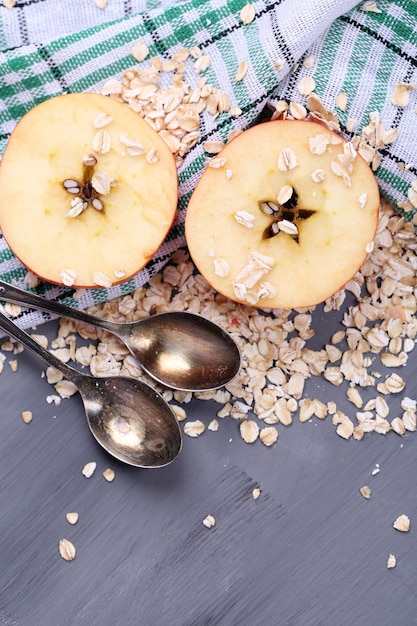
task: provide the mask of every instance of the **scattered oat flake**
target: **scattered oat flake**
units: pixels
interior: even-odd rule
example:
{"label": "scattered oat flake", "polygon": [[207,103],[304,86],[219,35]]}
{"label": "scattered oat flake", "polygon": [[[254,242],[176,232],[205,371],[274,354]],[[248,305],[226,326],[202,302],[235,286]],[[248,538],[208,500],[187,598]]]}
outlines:
{"label": "scattered oat flake", "polygon": [[408,532],[410,528],[410,520],[408,516],[404,514],[403,514],[396,518],[396,519],[393,524],[393,527],[397,530],[401,532]]}
{"label": "scattered oat flake", "polygon": [[219,428],[219,423],[217,419],[213,419],[208,425],[207,429],[213,432],[217,432]]}
{"label": "scattered oat flake", "polygon": [[302,95],[307,95],[311,94],[314,90],[316,86],[315,80],[312,77],[308,76],[304,76],[300,81],[298,84],[298,92]]}
{"label": "scattered oat flake", "polygon": [[259,435],[259,427],[257,423],[253,420],[248,420],[244,419],[240,424],[240,434],[245,443],[254,443],[257,439]]}
{"label": "scattered oat flake", "polygon": [[105,130],[98,130],[93,139],[92,144],[93,151],[99,154],[105,154],[109,152],[111,147],[111,139],[109,133]]}
{"label": "scattered oat flake", "polygon": [[71,561],[75,558],[76,554],[76,550],[74,545],[68,540],[64,538],[59,541],[59,552],[62,558],[67,561]]}
{"label": "scattered oat flake", "polygon": [[321,169],[322,168],[318,168],[312,172],[311,175],[312,180],[316,183],[319,183],[324,182],[326,175],[325,170]]}
{"label": "scattered oat flake", "polygon": [[109,468],[106,468],[103,472],[102,474],[105,480],[109,482],[111,482],[113,481],[115,477],[115,473],[113,469]]}
{"label": "scattered oat flake", "polygon": [[203,524],[206,528],[210,528],[214,527],[216,523],[215,518],[211,515],[207,515],[203,520]]}
{"label": "scattered oat flake", "polygon": [[365,486],[361,487],[359,491],[360,491],[361,495],[366,499],[370,499],[371,495],[371,490],[368,486]]}
{"label": "scattered oat flake", "polygon": [[66,514],[66,519],[71,525],[75,525],[78,521],[79,517],[79,514],[76,512],[70,512]]}
{"label": "scattered oat flake", "polygon": [[33,417],[32,412],[30,411],[23,411],[21,414],[22,419],[24,422],[24,423],[28,424],[32,421]]}
{"label": "scattered oat flake", "polygon": [[9,365],[12,372],[17,372],[18,368],[18,361],[14,359],[14,360],[9,361]]}
{"label": "scattered oat flake", "polygon": [[399,107],[405,107],[409,104],[410,98],[410,91],[414,90],[416,86],[405,83],[399,82],[395,84],[393,93],[391,97],[391,103]]}
{"label": "scattered oat flake", "polygon": [[260,497],[261,493],[261,489],[259,487],[255,487],[252,492],[252,496],[254,500],[256,500]]}
{"label": "scattered oat flake", "polygon": [[238,82],[242,80],[245,76],[247,72],[248,68],[248,63],[245,61],[241,61],[235,76],[235,82]]}
{"label": "scattered oat flake", "polygon": [[298,234],[298,228],[296,224],[286,219],[283,219],[276,223],[279,229],[279,230],[287,234],[294,236]]}
{"label": "scattered oat flake", "polygon": [[348,439],[353,435],[354,431],[354,425],[352,421],[349,417],[345,416],[344,416],[341,422],[337,427],[336,432],[339,436],[345,439]]}
{"label": "scattered oat flake", "polygon": [[227,162],[227,158],[221,157],[215,157],[209,161],[208,164],[209,167],[214,169],[218,169],[223,167]]}
{"label": "scattered oat flake", "polygon": [[251,3],[247,3],[241,10],[240,13],[240,17],[243,24],[246,25],[250,23],[254,20],[255,16],[255,11],[254,7]]}
{"label": "scattered oat flake", "polygon": [[212,154],[216,154],[220,152],[225,146],[224,142],[220,141],[205,141],[203,145],[205,152]]}
{"label": "scattered oat flake", "polygon": [[307,109],[302,104],[295,102],[291,102],[289,106],[289,113],[292,118],[298,120],[302,120],[306,118],[307,116]]}
{"label": "scattered oat flake", "polygon": [[187,422],[185,423],[183,431],[186,435],[193,438],[197,437],[202,434],[205,430],[205,426],[203,422],[199,420],[194,420],[196,421]]}
{"label": "scattered oat flake", "polygon": [[365,12],[382,13],[382,10],[379,9],[375,0],[367,0],[361,5],[360,9]]}
{"label": "scattered oat flake", "polygon": [[358,124],[358,120],[353,118],[349,118],[346,122],[346,129],[348,132],[352,132],[356,130]]}
{"label": "scattered oat flake", "polygon": [[209,56],[207,55],[203,55],[196,59],[196,60],[194,64],[194,68],[196,73],[202,73],[209,68],[211,64],[211,60]]}
{"label": "scattered oat flake", "polygon": [[89,462],[84,466],[82,470],[82,474],[87,478],[91,478],[93,475],[95,471],[97,466],[96,462]]}
{"label": "scattered oat flake", "polygon": [[131,52],[134,57],[138,62],[142,62],[148,55],[149,53],[149,49],[147,45],[144,41],[138,41],[133,47]]}
{"label": "scattered oat flake", "polygon": [[[229,112],[230,112],[231,117],[238,117],[242,114],[242,110],[240,107],[236,106],[232,107],[231,107]],[[240,133],[241,132],[240,129],[233,129],[236,131]]]}
{"label": "scattered oat flake", "polygon": [[240,224],[248,228],[253,228],[253,227],[255,220],[255,215],[245,210],[238,210],[234,215],[236,221]]}
{"label": "scattered oat flake", "polygon": [[395,567],[396,565],[396,558],[394,554],[393,553],[389,553],[387,561],[387,569],[391,569]]}
{"label": "scattered oat flake", "polygon": [[9,9],[13,8],[16,4],[16,0],[3,0],[3,5],[5,8],[9,8]]}
{"label": "scattered oat flake", "polygon": [[214,260],[213,258],[214,271],[215,275],[221,277],[226,277],[228,276],[230,272],[230,268],[228,262],[223,258],[215,258]]}
{"label": "scattered oat flake", "polygon": [[278,157],[278,170],[285,172],[294,169],[298,164],[297,156],[292,149],[288,147],[281,150]]}
{"label": "scattered oat flake", "polygon": [[113,281],[108,276],[103,273],[99,271],[95,271],[93,275],[93,280],[94,284],[95,284],[102,287],[107,288],[111,287]]}
{"label": "scattered oat flake", "polygon": [[57,407],[61,402],[61,397],[57,395],[48,395],[46,398],[47,403],[50,404],[55,404]]}
{"label": "scattered oat flake", "polygon": [[77,393],[78,389],[72,381],[67,380],[63,380],[56,383],[55,389],[59,394],[62,398],[68,398]]}
{"label": "scattered oat flake", "polygon": [[265,427],[260,430],[259,437],[262,443],[267,447],[272,445],[277,441],[278,437],[278,431],[275,427],[271,426],[267,427]]}
{"label": "scattered oat flake", "polygon": [[146,154],[146,160],[149,164],[153,164],[159,161],[159,156],[157,151],[155,148],[151,148]]}
{"label": "scattered oat flake", "polygon": [[187,415],[185,410],[182,406],[176,405],[172,405],[172,409],[175,414],[176,417],[179,422],[185,421],[187,419]]}
{"label": "scattered oat flake", "polygon": [[293,195],[294,191],[293,187],[289,185],[285,185],[280,188],[277,198],[278,203],[282,205],[289,201]]}
{"label": "scattered oat flake", "polygon": [[8,314],[12,317],[17,317],[20,315],[21,311],[22,310],[20,305],[18,304],[6,302],[4,306]]}
{"label": "scattered oat flake", "polygon": [[367,202],[368,196],[367,192],[365,192],[361,194],[358,199],[358,203],[361,208],[363,208],[365,207]]}
{"label": "scattered oat flake", "polygon": [[112,116],[105,113],[106,112],[101,112],[94,118],[93,123],[94,128],[98,129],[108,125],[113,121],[113,117]]}
{"label": "scattered oat flake", "polygon": [[344,92],[340,92],[337,97],[336,100],[336,106],[342,111],[346,111],[347,103],[347,94]]}

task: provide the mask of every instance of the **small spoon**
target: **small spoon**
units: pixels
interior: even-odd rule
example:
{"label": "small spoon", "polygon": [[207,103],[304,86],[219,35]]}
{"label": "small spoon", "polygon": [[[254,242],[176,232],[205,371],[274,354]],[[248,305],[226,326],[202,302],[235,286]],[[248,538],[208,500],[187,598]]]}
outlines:
{"label": "small spoon", "polygon": [[168,403],[150,386],[133,378],[123,377],[109,377],[97,378],[80,372],[67,365],[39,344],[28,334],[0,312],[0,325],[6,332],[64,375],[64,377],[74,383],[78,389],[82,398],[88,423],[93,436],[105,450],[120,461],[137,467],[148,468],[155,468],[167,465],[176,458],[182,448],[182,436],[177,418]]}
{"label": "small spoon", "polygon": [[239,349],[229,333],[219,326],[200,315],[188,312],[171,311],[153,315],[141,320],[129,323],[118,323],[96,317],[72,308],[53,300],[48,300],[32,293],[0,281],[0,300],[16,302],[101,328],[119,337],[148,374],[161,384],[175,389],[187,391],[200,391],[218,388],[226,384],[235,377],[241,367],[241,358]]}

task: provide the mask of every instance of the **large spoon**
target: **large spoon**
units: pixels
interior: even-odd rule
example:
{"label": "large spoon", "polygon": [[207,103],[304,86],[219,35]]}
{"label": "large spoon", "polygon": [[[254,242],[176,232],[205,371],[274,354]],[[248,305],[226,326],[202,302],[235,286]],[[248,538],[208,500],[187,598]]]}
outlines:
{"label": "large spoon", "polygon": [[131,323],[120,323],[98,318],[55,301],[46,299],[24,290],[0,281],[0,300],[15,302],[65,317],[74,319],[105,330],[119,337],[148,374],[163,385],[176,389],[188,391],[201,391],[219,388],[232,380],[240,369],[241,359],[239,350],[231,335],[218,325],[199,315],[189,312],[173,311],[152,315],[147,318]]}
{"label": "large spoon", "polygon": [[182,435],[176,416],[166,401],[150,386],[134,378],[122,377],[109,377],[97,378],[80,372],[67,365],[38,343],[28,334],[0,312],[0,325],[6,332],[63,374],[66,378],[74,383],[78,389],[82,398],[90,430],[100,445],[110,454],[121,461],[134,466],[146,468],[162,467],[172,462],[180,452],[182,444]]}

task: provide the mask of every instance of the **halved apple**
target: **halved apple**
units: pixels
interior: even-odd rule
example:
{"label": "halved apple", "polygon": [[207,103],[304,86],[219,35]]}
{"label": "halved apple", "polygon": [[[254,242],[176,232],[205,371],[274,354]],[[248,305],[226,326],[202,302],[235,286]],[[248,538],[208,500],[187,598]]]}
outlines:
{"label": "halved apple", "polygon": [[264,308],[295,308],[316,305],[331,296],[352,277],[364,261],[371,247],[377,225],[380,200],[378,187],[373,173],[351,144],[335,133],[315,122],[287,120],[262,123],[240,134],[210,161],[190,199],[186,214],[185,233],[190,253],[197,267],[215,289],[232,300]]}
{"label": "halved apple", "polygon": [[172,153],[159,135],[136,113],[126,105],[107,97],[91,93],[78,93],[54,97],[36,106],[24,116],[13,131],[4,154],[0,171],[0,227],[11,250],[35,275],[54,283],[88,287],[109,286],[125,280],[139,271],[151,259],[169,231],[176,212],[178,193],[177,173]]}

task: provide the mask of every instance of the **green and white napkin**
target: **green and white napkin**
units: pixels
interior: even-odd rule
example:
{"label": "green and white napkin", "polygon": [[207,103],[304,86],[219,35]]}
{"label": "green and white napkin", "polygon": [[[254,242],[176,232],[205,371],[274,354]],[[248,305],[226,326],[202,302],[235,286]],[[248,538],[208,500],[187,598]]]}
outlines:
{"label": "green and white napkin", "polygon": [[[230,96],[231,107],[238,107],[243,113],[235,117],[226,112],[214,117],[203,111],[201,117],[200,139],[186,156],[179,172],[180,197],[178,219],[166,241],[147,267],[126,283],[107,289],[86,290],[75,300],[73,290],[42,283],[34,290],[80,308],[127,293],[142,285],[167,262],[173,251],[184,244],[183,225],[188,201],[206,161],[203,144],[207,139],[226,139],[233,128],[244,129],[257,122],[266,104],[284,100],[305,104],[306,96],[300,93],[300,81],[307,76],[314,78],[316,91],[327,109],[337,111],[342,133],[348,138],[366,132],[376,121],[392,138],[398,135],[392,143],[377,142],[375,171],[381,190],[407,219],[416,221],[416,208],[411,190],[417,174],[417,3],[413,0],[382,0],[357,3],[353,0],[285,0],[252,2],[253,20],[242,19],[242,9],[249,3],[245,0],[189,0],[185,2],[166,2],[109,0],[103,11],[83,0],[30,2],[18,0],[12,8],[0,6],[0,155],[4,149],[15,125],[24,113],[44,99],[63,93],[82,91],[100,91],[103,84],[111,78],[119,79],[128,68],[142,69],[149,66],[151,56],[167,60],[182,47],[198,47],[210,60],[210,66],[197,76],[192,66],[186,68],[185,80],[192,85],[202,76]],[[12,254],[4,240],[0,238],[0,278],[25,287],[26,270]],[[131,54],[133,45],[139,41],[146,42],[150,54],[139,64]],[[41,313],[25,312],[18,321],[24,327],[48,319]],[[234,80],[241,61],[247,62],[247,72],[240,82]]]}

